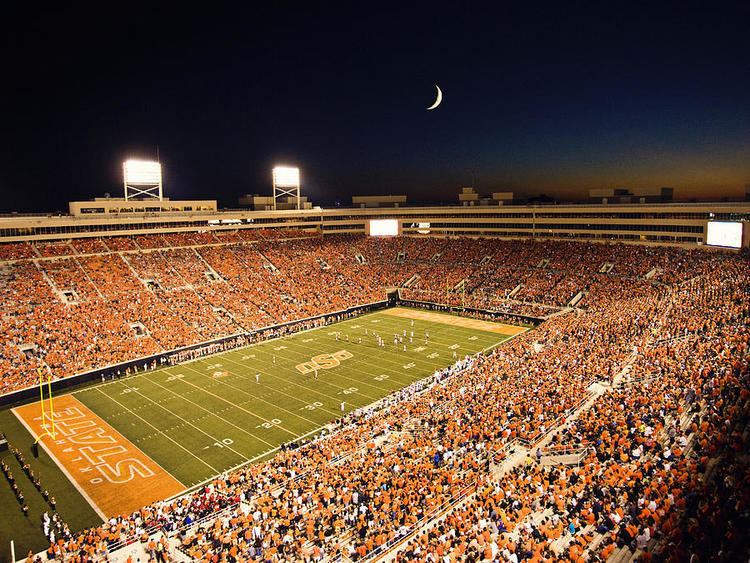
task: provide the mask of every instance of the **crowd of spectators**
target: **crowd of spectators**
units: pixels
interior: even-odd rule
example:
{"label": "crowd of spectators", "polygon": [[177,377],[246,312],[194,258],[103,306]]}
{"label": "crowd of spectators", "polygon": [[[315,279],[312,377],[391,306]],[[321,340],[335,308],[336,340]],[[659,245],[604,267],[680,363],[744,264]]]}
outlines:
{"label": "crowd of spectators", "polygon": [[[244,328],[267,326],[382,298],[383,287],[399,287],[418,273],[424,293],[440,296],[440,283],[466,280],[468,297],[491,294],[493,266],[509,281],[515,271],[531,297],[544,303],[562,283],[559,295],[588,291],[583,308],[549,317],[544,323],[485,356],[462,360],[455,369],[397,393],[378,407],[346,416],[333,434],[298,448],[285,448],[272,459],[222,476],[193,494],[119,516],[53,547],[57,552],[92,557],[127,539],[147,539],[156,530],[179,534],[182,550],[194,560],[318,560],[339,555],[362,560],[404,537],[402,560],[581,560],[603,558],[625,546],[676,561],[717,548],[733,554],[747,520],[747,444],[750,269],[745,255],[612,245],[393,238],[332,237],[324,239],[218,244],[182,252],[179,267],[167,251],[75,258],[75,267],[96,290],[82,293],[91,300],[62,305],[54,297],[55,280],[73,280],[72,265],[46,273],[45,262],[13,264],[39,281],[49,294],[34,297],[42,306],[13,305],[19,319],[45,309],[100,307],[113,313],[110,319],[142,322],[157,350],[206,339],[214,325],[179,292],[192,291]],[[532,457],[498,477],[492,467],[512,447],[539,448],[544,443],[547,448],[586,446],[585,456],[577,466],[547,466]],[[23,295],[17,274],[3,294],[4,301]],[[38,344],[46,363],[60,331]],[[609,389],[587,407],[595,381]],[[430,529],[419,527],[438,512],[442,518]],[[87,343],[104,341],[89,327]],[[609,273],[598,272],[606,262],[613,265]],[[161,323],[173,338],[155,331]],[[160,287],[143,284],[145,274]],[[32,329],[21,342],[34,342]],[[106,349],[103,342],[87,359]]]}
{"label": "crowd of spectators", "polygon": [[480,483],[472,501],[447,514],[443,521],[418,536],[403,550],[398,560],[495,560],[570,561],[605,560],[616,549],[628,547],[642,560],[686,561],[690,559],[732,561],[742,557],[742,540],[738,531],[749,523],[750,498],[747,494],[748,463],[741,453],[747,450],[747,429],[750,418],[748,359],[750,338],[747,295],[750,272],[746,262],[730,261],[725,267],[674,289],[660,319],[626,371],[623,381],[553,433],[544,453],[583,451],[585,457],[574,467],[541,465],[530,460],[509,473]]}
{"label": "crowd of spectators", "polygon": [[[673,284],[708,271],[719,258],[702,252],[619,245],[488,240],[409,238],[378,239],[354,236],[311,237],[302,232],[242,230],[221,234],[210,232],[85,239],[45,244],[22,243],[2,246],[0,257],[9,261],[1,266],[4,346],[0,358],[3,393],[33,383],[36,367],[46,364],[57,378],[143,356],[384,299],[387,288],[402,288],[404,298],[540,318],[554,314],[580,294],[579,307],[594,307],[624,284],[636,291],[647,290],[655,284]],[[608,273],[599,273],[604,264],[612,266]]]}

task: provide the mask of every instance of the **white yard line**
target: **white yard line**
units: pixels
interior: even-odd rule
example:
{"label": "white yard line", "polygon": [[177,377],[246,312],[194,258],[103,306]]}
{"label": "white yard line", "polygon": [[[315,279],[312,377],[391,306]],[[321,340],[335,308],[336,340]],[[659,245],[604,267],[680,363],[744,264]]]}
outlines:
{"label": "white yard line", "polygon": [[[370,366],[376,371],[387,371],[393,374],[403,376],[403,370],[398,368],[404,364],[400,361],[385,357],[379,358],[385,363],[390,363],[396,366],[392,368],[366,361],[361,357],[357,357],[356,361],[347,364],[347,370],[361,373],[367,377],[372,377],[372,373],[356,366]],[[344,349],[356,351],[360,346],[366,346],[372,350],[381,350],[374,346],[366,344],[359,344],[355,342],[334,341],[333,348],[340,346]],[[348,379],[353,382],[363,384],[381,391],[384,389],[380,386],[371,384],[361,379],[353,378],[337,373],[336,376],[341,378]],[[293,346],[301,347],[307,351],[309,346],[292,342],[288,343]],[[386,347],[386,351],[393,352],[392,344]],[[363,393],[359,393],[373,400],[378,400]],[[279,356],[283,359],[290,361],[287,357]],[[349,348],[344,348],[347,344],[352,346]],[[410,383],[405,383],[404,386],[408,385]]]}
{"label": "white yard line", "polygon": [[[214,480],[221,475],[230,473],[248,465],[258,460],[279,450],[281,446],[276,446],[276,447],[261,453],[250,459],[227,469],[199,483],[194,484],[190,488],[167,499],[166,500],[168,501],[185,494],[187,492],[198,488]],[[298,437],[298,439],[303,439],[324,429],[327,425],[322,425]]]}
{"label": "white yard line", "polygon": [[[322,396],[335,402],[341,399],[336,397],[299,383],[289,380],[270,371],[256,370],[265,376],[272,377],[283,382],[303,388],[307,392],[311,392]],[[337,389],[341,389],[337,385],[325,379],[325,374],[326,370],[321,369],[323,378],[317,380],[313,379],[311,381],[321,384],[332,386]],[[231,359],[227,358],[224,359],[238,366],[246,369],[247,365],[241,363]],[[361,392],[352,393],[363,396],[372,401],[379,400],[376,398]],[[239,377],[250,380],[250,377],[234,372],[229,372]],[[338,411],[328,411],[334,414],[338,415]],[[275,392],[279,392],[278,389],[274,389]],[[298,375],[302,378],[302,373]],[[335,377],[340,377],[337,373]],[[360,382],[358,379],[354,381]],[[284,359],[284,357],[278,356]]]}
{"label": "white yard line", "polygon": [[[385,367],[381,364],[376,364],[359,359],[347,368],[351,371],[362,373],[366,377],[372,377],[372,372],[361,369],[357,367],[364,365],[372,367],[376,371],[383,371],[403,377],[404,372],[402,366],[402,360],[394,360],[388,357],[381,358],[384,363],[396,364],[396,368]],[[363,384],[376,389],[381,392],[385,389],[362,379],[352,378],[337,372],[336,377],[347,379],[355,383]],[[431,338],[430,343],[439,346],[443,346],[444,341],[447,349],[448,343],[454,344],[455,339],[452,337],[445,341],[439,338]],[[429,361],[428,363],[435,366],[430,369],[433,370],[438,367],[446,367],[451,363]],[[335,345],[341,345],[352,344],[355,346],[362,346],[360,344],[338,340]],[[404,386],[407,386],[421,377],[415,378],[408,378]],[[403,360],[410,361],[421,361],[425,358],[418,358],[408,357]],[[288,343],[294,346],[301,346],[306,349],[308,347],[289,340]],[[386,349],[389,353],[393,351],[392,344],[388,344]],[[291,360],[281,354],[276,355],[287,361]],[[494,346],[499,345],[503,341],[495,341]],[[448,325],[443,325],[443,330],[449,330]],[[399,333],[403,332],[403,326],[399,325],[400,330]],[[377,400],[365,394],[357,393],[366,396],[371,399]],[[353,351],[357,348],[351,348]],[[391,319],[383,319],[387,321]]]}
{"label": "white yard line", "polygon": [[[250,396],[254,399],[271,405],[275,409],[279,409],[315,425],[317,422],[309,419],[282,407],[277,404],[254,395],[242,388],[214,378],[203,373],[199,370],[186,366],[180,366],[191,370],[203,377],[207,378],[212,381],[226,386]],[[226,402],[259,418],[261,417],[239,406],[232,402],[201,387],[191,383],[191,385]],[[282,394],[295,400],[303,403],[305,402],[300,399],[274,388],[274,392]],[[267,422],[271,422],[265,419],[262,419]]]}
{"label": "white yard line", "polygon": [[[240,410],[258,419],[273,425],[296,438],[297,434],[277,424],[275,424],[266,418],[246,409],[235,403],[215,393],[213,393],[207,389],[189,381],[183,377],[180,381],[226,403],[232,407]],[[163,389],[165,389],[175,396],[185,400],[212,415],[235,427],[236,428],[269,446],[273,446],[273,444],[256,435],[241,428],[232,422],[206,408],[182,395],[173,391],[154,381],[151,381]]]}
{"label": "white yard line", "polygon": [[126,411],[130,413],[144,422],[159,433],[175,444],[180,448],[212,470],[217,472],[218,470],[186,448],[158,428],[126,406],[113,397],[105,393],[99,389],[96,389],[102,394],[109,399],[117,404]]}
{"label": "white yard line", "polygon": [[[392,363],[398,366],[394,368],[386,367],[381,364],[375,364],[365,361],[360,358],[356,361],[347,366],[349,371],[361,373],[366,378],[373,377],[373,372],[356,367],[364,365],[372,367],[374,371],[387,372],[394,374],[403,376],[403,370],[401,361],[393,360],[386,358],[381,358],[384,363]],[[381,386],[370,383],[364,379],[359,378],[349,377],[341,373],[336,373],[336,377],[367,386],[382,392],[385,389]],[[294,361],[294,360],[277,352],[276,355],[284,361]],[[355,394],[362,395],[372,400],[377,400],[379,399],[360,392]],[[310,349],[306,346],[290,342],[288,343],[295,346],[301,346],[306,350]],[[348,343],[340,341],[336,345],[345,344],[353,344],[350,342]],[[416,379],[412,379],[405,383],[404,386],[408,385]],[[405,360],[413,361],[416,358],[407,357]],[[362,345],[354,343],[354,347]],[[393,351],[390,347],[386,351]],[[357,348],[351,348],[353,351]]]}
{"label": "white yard line", "polygon": [[[310,392],[318,394],[327,400],[332,400],[336,405],[342,398],[332,396],[317,390],[287,380],[279,376],[269,372],[260,372],[266,377],[271,377],[279,380],[284,383],[292,384],[304,388],[306,392]],[[253,377],[232,371],[227,371],[233,376],[252,383]],[[318,410],[325,411],[337,418],[340,416],[340,411],[323,407],[318,407]],[[246,368],[243,364],[232,360],[227,360],[241,367]],[[282,392],[277,388],[273,387],[272,390],[275,393],[281,393],[290,396]],[[312,381],[319,383],[326,383],[322,379]],[[304,402],[297,397],[292,397],[301,403]],[[326,384],[333,385],[331,382]],[[351,393],[355,395],[360,393]],[[374,401],[375,399],[370,399]],[[300,410],[304,408],[303,406]]]}
{"label": "white yard line", "polygon": [[[147,400],[151,403],[186,423],[194,428],[215,442],[219,442],[221,440],[214,437],[209,434],[182,417],[174,413],[135,389],[122,382],[125,387],[132,390],[137,394]],[[104,394],[137,417],[145,422],[150,426],[166,437],[171,441],[180,446],[180,448],[188,452],[194,457],[216,472],[220,471],[193,453],[170,437],[139,415],[123,405],[118,401],[112,397],[102,392]],[[247,459],[247,457],[228,446],[223,446],[232,451],[241,457]]]}
{"label": "white yard line", "polygon": [[[154,384],[170,393],[178,398],[186,401],[194,405],[200,409],[223,421],[251,437],[272,447],[274,445],[265,440],[240,427],[216,413],[178,393],[166,387],[152,379],[148,382]],[[233,403],[227,401],[232,405],[265,422],[270,422],[262,417],[244,409]],[[212,395],[213,394],[200,387],[193,384],[187,381],[183,378],[181,381],[199,389]],[[171,409],[166,409],[171,411]]]}

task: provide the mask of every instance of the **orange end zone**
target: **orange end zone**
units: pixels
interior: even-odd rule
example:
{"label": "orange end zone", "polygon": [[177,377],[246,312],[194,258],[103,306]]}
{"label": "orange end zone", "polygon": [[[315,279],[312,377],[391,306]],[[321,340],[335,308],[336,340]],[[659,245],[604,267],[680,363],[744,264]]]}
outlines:
{"label": "orange end zone", "polygon": [[[56,440],[47,434],[39,441],[71,481],[103,519],[113,515],[132,512],[149,503],[175,495],[186,488],[154,461],[72,395],[68,394],[54,398]],[[40,403],[34,403],[12,409],[14,413],[35,438],[46,433],[42,424]]]}
{"label": "orange end zone", "polygon": [[526,328],[497,322],[475,319],[468,317],[450,316],[444,313],[433,312],[429,311],[403,308],[393,308],[382,311],[383,314],[410,319],[421,320],[457,326],[471,329],[503,334],[507,336],[514,336],[529,330]]}

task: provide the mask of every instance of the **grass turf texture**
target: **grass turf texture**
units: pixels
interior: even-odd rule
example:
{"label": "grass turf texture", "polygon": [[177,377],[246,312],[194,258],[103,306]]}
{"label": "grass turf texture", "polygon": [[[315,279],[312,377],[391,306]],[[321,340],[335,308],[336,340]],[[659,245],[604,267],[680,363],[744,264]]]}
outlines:
{"label": "grass turf texture", "polygon": [[[341,402],[346,413],[373,402],[452,363],[454,350],[459,357],[497,346],[511,335],[455,326],[461,319],[446,314],[437,322],[399,317],[383,312],[376,312],[332,325],[167,368],[160,369],[74,391],[74,396],[189,488],[231,468],[273,456],[280,444],[315,435],[321,427],[342,415]],[[17,481],[27,486],[23,489],[31,510],[27,521],[6,484],[0,483],[0,508],[4,516],[0,525],[0,546],[15,538],[17,555],[47,547],[38,523],[45,502],[18,468]],[[34,470],[41,469],[43,483],[57,499],[59,512],[74,530],[97,524],[100,519],[44,452],[37,461],[24,451]],[[27,450],[32,439],[8,410],[0,413],[0,428],[7,431],[10,444]],[[312,372],[302,374],[296,367],[321,354],[331,354],[343,350],[352,355],[330,369],[319,368],[317,380]],[[393,344],[393,334],[403,335],[407,350]],[[384,337],[385,349],[377,346],[373,331]],[[413,330],[413,343],[408,341]]]}

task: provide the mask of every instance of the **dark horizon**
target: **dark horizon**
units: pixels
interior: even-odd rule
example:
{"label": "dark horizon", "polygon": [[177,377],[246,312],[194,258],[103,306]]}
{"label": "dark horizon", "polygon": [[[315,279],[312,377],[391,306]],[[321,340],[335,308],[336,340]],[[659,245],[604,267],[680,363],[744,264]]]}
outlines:
{"label": "dark horizon", "polygon": [[[173,199],[217,199],[221,207],[236,207],[238,197],[248,193],[271,194],[271,167],[279,162],[300,166],[304,193],[314,204],[350,204],[352,195],[407,193],[410,202],[455,202],[461,187],[474,184],[479,192],[512,191],[522,198],[544,194],[559,200],[585,199],[590,188],[674,187],[676,200],[741,198],[750,179],[750,55],[745,28],[750,16],[748,5],[719,10],[688,6],[535,6],[534,12],[501,8],[491,12],[469,9],[428,12],[415,6],[364,12],[356,6],[321,9],[280,4],[245,12],[175,11],[159,6],[141,14],[109,16],[66,8],[12,15],[13,26],[2,39],[6,60],[0,166],[1,211],[66,211],[68,201],[122,195],[121,162],[129,157],[154,158],[158,149],[165,171],[165,195]],[[444,91],[443,103],[434,111],[425,111],[435,98],[435,83]]]}

